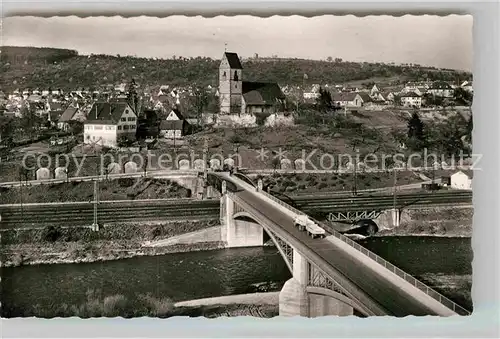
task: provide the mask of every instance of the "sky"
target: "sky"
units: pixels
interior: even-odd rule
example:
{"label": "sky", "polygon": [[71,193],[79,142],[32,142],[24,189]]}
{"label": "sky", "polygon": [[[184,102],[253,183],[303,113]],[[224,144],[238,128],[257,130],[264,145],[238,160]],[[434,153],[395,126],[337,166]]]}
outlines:
{"label": "sky", "polygon": [[81,54],[135,55],[142,57],[170,58],[174,55],[188,57],[205,56],[220,60],[227,42],[227,50],[238,53],[241,57],[251,57],[256,53],[260,56],[292,57],[323,60],[330,56],[348,61],[411,63],[471,71],[473,62],[472,16],[449,15],[444,17],[434,16],[373,16],[365,17],[324,15],[310,18],[295,16],[276,16],[265,18],[246,16],[204,18],[200,16],[195,17],[173,16],[164,18],[142,17],[125,18],[119,17],[93,17],[81,18],[74,16],[45,18],[39,17],[7,17],[3,21],[2,44],[12,46],[56,47],[76,50]]}

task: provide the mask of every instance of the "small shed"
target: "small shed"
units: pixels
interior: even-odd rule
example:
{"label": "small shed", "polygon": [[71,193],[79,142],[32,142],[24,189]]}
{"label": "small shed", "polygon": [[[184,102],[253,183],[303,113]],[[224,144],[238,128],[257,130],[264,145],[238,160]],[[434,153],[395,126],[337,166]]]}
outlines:
{"label": "small shed", "polygon": [[472,188],[473,171],[469,170],[461,170],[451,175],[450,180],[450,184],[451,188],[458,189],[471,190]]}

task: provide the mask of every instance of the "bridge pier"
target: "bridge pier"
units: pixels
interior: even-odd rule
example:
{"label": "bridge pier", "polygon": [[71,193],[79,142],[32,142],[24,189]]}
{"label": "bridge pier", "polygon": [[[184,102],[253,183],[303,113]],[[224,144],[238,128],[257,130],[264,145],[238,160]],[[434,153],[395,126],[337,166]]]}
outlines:
{"label": "bridge pier", "polygon": [[237,216],[239,209],[237,205],[231,199],[228,194],[224,194],[221,198],[221,238],[226,244],[226,248],[264,246],[264,230],[262,226],[246,216]]}
{"label": "bridge pier", "polygon": [[392,229],[400,226],[401,216],[401,211],[398,209],[391,209],[389,210],[383,211],[375,220],[380,229]]}
{"label": "bridge pier", "polygon": [[346,297],[325,288],[311,286],[313,282],[315,273],[310,264],[297,250],[293,249],[293,277],[285,283],[279,295],[279,316],[286,316],[318,317],[323,316],[342,316],[353,315],[354,311],[353,307],[348,304]]}

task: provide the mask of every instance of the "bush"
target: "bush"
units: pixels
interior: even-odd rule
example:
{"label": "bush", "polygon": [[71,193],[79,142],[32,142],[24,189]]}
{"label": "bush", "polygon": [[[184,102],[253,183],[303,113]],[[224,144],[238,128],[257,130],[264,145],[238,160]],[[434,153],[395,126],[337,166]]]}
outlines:
{"label": "bush", "polygon": [[58,228],[60,227],[50,226],[49,226],[45,228],[42,236],[45,241],[50,242],[54,242],[58,240],[61,236],[62,234],[60,229]]}
{"label": "bush", "polygon": [[134,179],[132,178],[120,178],[116,181],[118,181],[118,185],[121,187],[130,187],[134,185]]}
{"label": "bush", "polygon": [[318,185],[318,189],[322,189],[327,187],[328,185],[325,183],[323,182]]}

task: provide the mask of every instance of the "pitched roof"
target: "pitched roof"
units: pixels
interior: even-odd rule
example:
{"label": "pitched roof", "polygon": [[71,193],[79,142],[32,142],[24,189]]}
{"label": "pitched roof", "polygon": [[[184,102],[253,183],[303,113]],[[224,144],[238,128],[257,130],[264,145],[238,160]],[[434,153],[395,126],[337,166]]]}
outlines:
{"label": "pitched roof", "polygon": [[361,92],[357,93],[359,94],[363,101],[363,102],[368,103],[366,102],[371,102],[373,101],[369,94],[365,92]]}
{"label": "pitched roof", "polygon": [[235,69],[241,69],[243,68],[241,64],[240,60],[237,54],[238,53],[226,52],[224,54],[226,58],[228,61],[230,68]]}
{"label": "pitched roof", "polygon": [[399,97],[420,97],[420,95],[419,95],[414,92],[410,92],[412,91],[409,92],[404,94]]}
{"label": "pitched roof", "polygon": [[275,103],[278,99],[282,100],[286,98],[277,83],[251,82],[242,82],[242,91],[244,99],[247,105],[271,105]]}
{"label": "pitched roof", "polygon": [[125,108],[127,108],[128,104],[124,102],[115,102],[111,103],[105,102],[95,102],[88,114],[88,119],[85,123],[93,123],[97,122],[102,123],[114,124],[118,123]]}
{"label": "pitched roof", "polygon": [[335,93],[332,96],[333,101],[350,101],[354,100],[357,95],[359,95],[359,93],[353,92],[344,92],[338,93],[339,92]]}
{"label": "pitched roof", "polygon": [[65,110],[59,119],[59,122],[66,122],[71,120],[74,116],[78,110],[78,108],[70,106]]}
{"label": "pitched roof", "polygon": [[179,120],[184,120],[184,117],[178,109],[172,109],[171,113],[172,112],[174,112]]}
{"label": "pitched roof", "polygon": [[451,89],[451,86],[447,83],[443,81],[436,81],[432,83],[431,89]]}
{"label": "pitched roof", "polygon": [[185,122],[183,121],[185,120],[162,120],[160,124],[160,130],[182,130]]}
{"label": "pitched roof", "polygon": [[458,171],[451,175],[455,175],[461,172],[464,174],[466,174],[471,180],[473,177],[473,175],[474,171],[472,170],[465,170],[463,169]]}

